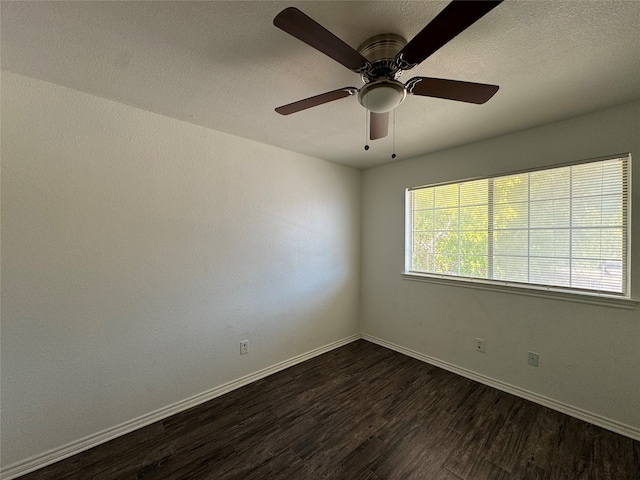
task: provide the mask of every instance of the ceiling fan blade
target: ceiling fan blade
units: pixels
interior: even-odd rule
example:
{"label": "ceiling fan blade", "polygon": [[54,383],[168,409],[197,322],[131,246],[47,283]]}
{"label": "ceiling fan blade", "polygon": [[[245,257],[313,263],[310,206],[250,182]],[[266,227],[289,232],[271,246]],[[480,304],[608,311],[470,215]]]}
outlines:
{"label": "ceiling fan blade", "polygon": [[357,93],[357,88],[353,87],[346,87],[321,94],[282,106],[276,108],[275,111],[282,115],[288,115],[294,113],[326,103],[351,96]]}
{"label": "ceiling fan blade", "polygon": [[502,2],[502,0],[496,1],[453,1],[443,10],[396,55],[396,63],[403,71],[412,68],[419,64],[432,54],[474,23]]}
{"label": "ceiling fan blade", "polygon": [[381,113],[370,112],[370,140],[374,140],[382,138],[388,136],[389,112]]}
{"label": "ceiling fan blade", "polygon": [[367,63],[367,59],[347,44],[309,17],[296,8],[290,7],[280,12],[274,19],[274,25],[340,63],[346,67],[356,72],[364,67]]}
{"label": "ceiling fan blade", "polygon": [[407,92],[415,95],[433,97],[478,104],[482,104],[488,101],[498,90],[500,86],[494,85],[425,77],[415,77],[406,82]]}

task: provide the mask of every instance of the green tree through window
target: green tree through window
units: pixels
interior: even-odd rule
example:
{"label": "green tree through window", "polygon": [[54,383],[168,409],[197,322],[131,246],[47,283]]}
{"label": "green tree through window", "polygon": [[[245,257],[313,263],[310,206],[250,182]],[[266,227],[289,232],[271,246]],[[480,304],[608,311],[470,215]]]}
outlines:
{"label": "green tree through window", "polygon": [[409,228],[407,270],[412,272],[472,278],[628,295],[627,249],[628,235],[628,180],[630,160],[628,156],[510,175],[410,189],[407,193]]}

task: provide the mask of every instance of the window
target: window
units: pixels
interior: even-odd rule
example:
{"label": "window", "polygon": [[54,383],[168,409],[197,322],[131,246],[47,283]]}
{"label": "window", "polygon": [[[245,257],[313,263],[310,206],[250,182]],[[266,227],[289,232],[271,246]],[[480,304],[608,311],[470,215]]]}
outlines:
{"label": "window", "polygon": [[628,266],[630,205],[629,198],[630,156],[625,156],[468,181],[407,189],[407,224],[406,273],[435,277],[462,279],[507,285],[614,295],[629,297],[629,277]]}

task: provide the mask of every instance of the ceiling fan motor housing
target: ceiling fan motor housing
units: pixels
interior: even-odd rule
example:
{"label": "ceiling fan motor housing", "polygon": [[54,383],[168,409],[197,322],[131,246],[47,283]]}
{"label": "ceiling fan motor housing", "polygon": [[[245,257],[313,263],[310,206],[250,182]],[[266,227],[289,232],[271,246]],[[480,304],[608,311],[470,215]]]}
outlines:
{"label": "ceiling fan motor housing", "polygon": [[395,57],[408,42],[402,37],[395,34],[381,34],[368,39],[358,48],[358,52],[364,56],[369,62],[362,75],[362,79],[365,84],[358,93],[358,99],[361,105],[370,111],[376,113],[383,113],[391,111],[401,103],[406,97],[406,90],[403,84],[396,80],[402,72],[395,61]]}
{"label": "ceiling fan motor housing", "polygon": [[405,39],[399,35],[387,33],[374,36],[363,42],[358,49],[358,52],[370,62],[362,75],[364,83],[372,82],[382,78],[397,79],[402,72],[399,68],[395,61],[395,57],[407,43]]}

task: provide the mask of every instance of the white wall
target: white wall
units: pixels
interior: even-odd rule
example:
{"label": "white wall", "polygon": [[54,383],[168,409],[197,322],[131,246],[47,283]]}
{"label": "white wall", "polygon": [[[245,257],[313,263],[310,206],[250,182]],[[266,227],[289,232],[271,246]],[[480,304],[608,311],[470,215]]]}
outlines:
{"label": "white wall", "polygon": [[[407,187],[507,172],[528,168],[628,152],[635,158],[633,176],[632,285],[634,298],[640,298],[640,188],[640,101],[607,110],[449,150],[367,170],[363,174],[362,329],[364,333],[437,360],[554,400],[635,429],[636,436],[640,431],[640,307],[630,310],[436,284],[403,280],[400,275],[404,267],[404,192]],[[527,365],[528,350],[540,353],[538,369]],[[486,339],[486,354],[475,352],[475,337]]]}
{"label": "white wall", "polygon": [[[4,71],[2,78],[2,343],[1,347],[2,465],[10,465],[122,423],[269,366],[359,332],[358,315],[361,304],[363,331],[367,334],[640,430],[640,307],[629,310],[402,280],[404,253],[404,189],[410,186],[498,173],[624,152],[640,159],[640,102],[430,155],[364,171],[361,215],[361,172],[227,135]],[[640,166],[633,172],[633,296],[640,297]],[[538,369],[525,364],[528,349],[541,354]],[[474,352],[474,337],[486,338],[487,354]],[[251,354],[239,356],[239,341],[249,338]]]}
{"label": "white wall", "polygon": [[[359,332],[358,320],[359,294],[360,171],[220,133],[5,71],[2,78],[2,464],[9,465],[138,417],[204,391]],[[239,356],[239,341],[250,339],[250,354]]]}

